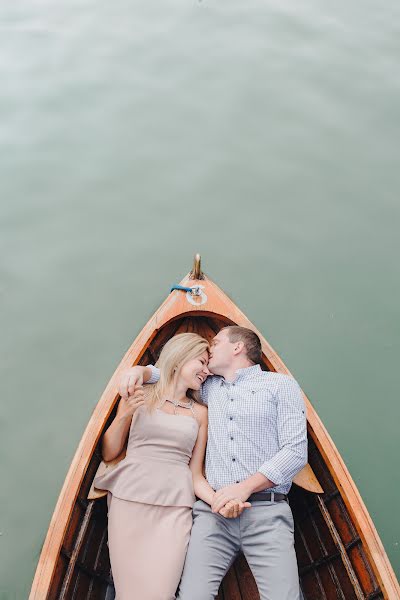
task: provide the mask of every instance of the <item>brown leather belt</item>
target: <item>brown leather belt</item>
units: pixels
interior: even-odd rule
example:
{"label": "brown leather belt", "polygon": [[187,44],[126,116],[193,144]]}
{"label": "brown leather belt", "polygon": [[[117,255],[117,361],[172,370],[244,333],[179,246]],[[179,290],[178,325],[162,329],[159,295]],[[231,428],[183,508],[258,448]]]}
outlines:
{"label": "brown leather belt", "polygon": [[276,502],[283,501],[288,501],[288,496],[284,494],[280,493],[270,492],[258,492],[250,495],[248,499],[248,502],[259,501],[272,501]]}

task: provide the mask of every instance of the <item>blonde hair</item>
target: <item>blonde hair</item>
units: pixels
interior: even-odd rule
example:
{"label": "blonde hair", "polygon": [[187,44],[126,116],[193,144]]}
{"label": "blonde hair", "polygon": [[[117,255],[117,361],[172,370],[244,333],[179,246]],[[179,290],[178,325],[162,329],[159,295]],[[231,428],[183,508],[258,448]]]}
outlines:
{"label": "blonde hair", "polygon": [[[207,340],[195,333],[181,333],[170,339],[163,347],[156,365],[160,370],[160,379],[156,384],[145,386],[145,398],[148,409],[152,411],[156,406],[165,396],[166,392],[170,389],[176,376],[185,363],[199,356],[204,352],[209,350],[209,344]],[[200,401],[200,395],[198,391],[188,389],[187,396],[198,402]]]}

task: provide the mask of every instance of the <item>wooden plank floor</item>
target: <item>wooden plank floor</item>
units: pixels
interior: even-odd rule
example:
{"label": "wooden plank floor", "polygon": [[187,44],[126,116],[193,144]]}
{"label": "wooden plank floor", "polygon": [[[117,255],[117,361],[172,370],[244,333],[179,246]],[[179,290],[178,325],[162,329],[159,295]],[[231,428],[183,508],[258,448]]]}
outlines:
{"label": "wooden plank floor", "polygon": [[239,555],[234,564],[230,569],[225,577],[221,586],[216,600],[260,600],[260,598],[256,583],[245,558],[242,554]]}

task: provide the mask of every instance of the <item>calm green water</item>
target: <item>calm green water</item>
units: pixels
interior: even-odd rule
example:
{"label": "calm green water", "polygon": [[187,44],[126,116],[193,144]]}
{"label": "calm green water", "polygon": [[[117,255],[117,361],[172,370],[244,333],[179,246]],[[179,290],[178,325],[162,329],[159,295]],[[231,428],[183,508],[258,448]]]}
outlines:
{"label": "calm green water", "polygon": [[341,452],[373,518],[396,572],[400,574],[399,471],[399,265],[400,3],[342,0],[329,5],[318,0],[280,1],[101,1],[6,1],[0,7],[0,175],[1,427],[0,600],[26,599],[47,526],[68,467],[89,416],[125,350],[174,284],[189,270],[194,252],[201,251],[205,270],[234,299],[278,351],[310,397]]}

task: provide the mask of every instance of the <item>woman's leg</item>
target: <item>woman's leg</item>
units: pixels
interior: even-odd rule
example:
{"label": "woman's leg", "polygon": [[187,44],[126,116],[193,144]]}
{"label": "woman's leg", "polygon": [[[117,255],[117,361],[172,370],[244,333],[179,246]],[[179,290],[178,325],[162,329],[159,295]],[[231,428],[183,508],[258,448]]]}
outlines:
{"label": "woman's leg", "polygon": [[157,506],[121,500],[112,496],[109,511],[109,546],[111,564],[116,592],[116,600],[131,600],[135,598],[142,600],[173,600],[181,576],[191,529],[192,521],[191,509],[187,507],[171,507]]}

